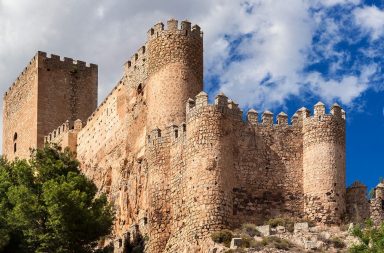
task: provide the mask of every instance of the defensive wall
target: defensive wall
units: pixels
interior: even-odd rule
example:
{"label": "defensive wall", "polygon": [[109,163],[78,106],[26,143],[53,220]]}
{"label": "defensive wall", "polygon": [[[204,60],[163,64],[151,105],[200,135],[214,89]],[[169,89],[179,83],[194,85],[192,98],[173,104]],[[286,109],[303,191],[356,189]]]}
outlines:
{"label": "defensive wall", "polygon": [[[97,67],[67,58],[62,59],[54,55],[48,57],[40,51],[34,58],[11,90],[6,93],[4,101],[4,115],[6,124],[3,133],[3,139],[6,143],[3,153],[10,157],[28,155],[24,153],[12,153],[12,146],[15,142],[10,135],[15,132],[25,136],[28,129],[36,129],[28,138],[15,140],[23,147],[39,147],[38,135],[44,133],[43,141],[57,143],[63,147],[69,147],[77,156],[83,173],[95,182],[100,192],[105,192],[115,206],[116,216],[113,233],[115,252],[124,252],[124,243],[140,234],[149,236],[146,252],[188,252],[215,231],[227,228],[235,228],[244,223],[262,224],[269,218],[284,216],[309,219],[322,224],[339,224],[348,220],[360,222],[371,216],[377,224],[384,216],[384,188],[381,184],[376,188],[374,198],[368,203],[365,187],[357,182],[345,189],[345,112],[335,103],[327,114],[324,103],[315,104],[313,112],[303,107],[290,118],[282,111],[276,117],[268,110],[260,114],[253,109],[248,110],[245,121],[238,105],[221,93],[216,96],[213,104],[208,104],[208,95],[203,92],[203,41],[201,28],[186,21],[180,22],[170,19],[166,26],[160,22],[149,30],[147,42],[124,64],[124,74],[109,94],[96,109],[97,85]],[[56,99],[65,106],[52,105]]]}
{"label": "defensive wall", "polygon": [[29,148],[43,147],[44,141],[44,136],[67,120],[73,121],[77,119],[85,121],[96,108],[97,102],[97,65],[91,64],[88,66],[84,61],[74,61],[73,59],[65,57],[62,59],[58,56],[53,54],[49,56],[44,52],[39,51],[5,94],[3,100],[3,154],[13,160],[16,156],[22,158],[28,158],[30,154]]}

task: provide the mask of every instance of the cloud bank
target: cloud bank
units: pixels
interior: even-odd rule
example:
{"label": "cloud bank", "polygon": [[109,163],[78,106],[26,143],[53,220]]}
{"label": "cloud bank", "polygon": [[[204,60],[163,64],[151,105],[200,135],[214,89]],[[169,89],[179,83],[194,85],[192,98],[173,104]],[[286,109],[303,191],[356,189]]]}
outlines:
{"label": "cloud bank", "polygon": [[110,1],[92,0],[77,1],[9,0],[0,0],[0,92],[5,91],[37,50],[41,50],[98,64],[99,68],[99,102],[110,91],[122,74],[122,64],[145,42],[146,32],[157,21],[165,21],[170,18],[187,19],[200,25],[204,32],[205,81],[206,89],[212,93],[222,91],[242,106],[264,109],[283,105],[290,99],[308,94],[330,103],[336,101],[350,107],[362,93],[372,87],[380,87],[382,72],[380,65],[383,60],[383,46],[379,44],[384,35],[384,11],[375,6],[367,6],[358,0],[251,0],[175,1],[130,1],[114,0]]}

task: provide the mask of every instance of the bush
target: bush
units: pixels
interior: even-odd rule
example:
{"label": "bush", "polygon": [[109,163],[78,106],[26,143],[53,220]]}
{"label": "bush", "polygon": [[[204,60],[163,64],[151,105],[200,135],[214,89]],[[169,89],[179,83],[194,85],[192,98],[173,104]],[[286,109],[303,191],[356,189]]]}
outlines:
{"label": "bush", "polygon": [[269,246],[276,248],[276,249],[287,250],[293,247],[294,246],[292,243],[285,239],[281,239],[281,238],[274,236],[270,236],[272,237],[267,237],[263,238],[262,244],[266,246],[268,245]]}
{"label": "bush", "polygon": [[220,230],[222,231],[218,231],[211,234],[211,238],[214,242],[218,243],[222,243],[223,244],[227,247],[231,246],[230,245],[231,239],[232,241],[233,236],[232,232],[229,230]]}
{"label": "bush", "polygon": [[341,249],[346,247],[346,245],[340,238],[336,237],[334,238],[333,239],[332,237],[331,242],[334,248]]}
{"label": "bush", "polygon": [[276,217],[278,218],[273,218],[268,221],[267,224],[274,228],[275,228],[278,226],[283,226],[288,230],[286,231],[293,232],[294,230],[294,225],[295,221],[293,219],[286,217]]}
{"label": "bush", "polygon": [[257,230],[256,225],[248,223],[247,224],[243,224],[242,227],[242,231],[243,233],[252,237],[256,236],[260,236],[262,234]]}
{"label": "bush", "polygon": [[384,223],[377,227],[374,226],[372,220],[367,220],[364,229],[359,225],[354,227],[352,234],[360,239],[360,244],[352,246],[350,249],[350,253],[358,253],[362,252],[371,253],[384,252]]}

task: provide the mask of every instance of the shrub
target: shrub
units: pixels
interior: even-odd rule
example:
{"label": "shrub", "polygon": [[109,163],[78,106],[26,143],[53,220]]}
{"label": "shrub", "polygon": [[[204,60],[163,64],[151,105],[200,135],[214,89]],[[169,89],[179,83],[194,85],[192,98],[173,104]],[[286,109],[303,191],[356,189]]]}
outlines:
{"label": "shrub", "polygon": [[282,239],[278,237],[274,236],[269,236],[271,237],[267,237],[263,238],[262,244],[266,246],[268,245],[269,246],[279,249],[283,250],[287,250],[293,247],[294,245],[289,241],[285,239]]}
{"label": "shrub", "polygon": [[247,224],[243,224],[242,227],[242,231],[243,233],[252,237],[256,236],[260,236],[262,234],[257,230],[256,225],[248,223]]}
{"label": "shrub", "polygon": [[293,232],[294,230],[294,225],[295,221],[293,219],[286,217],[275,217],[277,218],[273,218],[268,221],[267,224],[274,228],[275,228],[278,226],[284,226],[289,232]]}
{"label": "shrub", "polygon": [[218,231],[211,234],[211,238],[214,242],[218,243],[222,243],[223,244],[227,247],[231,246],[230,245],[231,239],[232,241],[233,236],[232,232],[229,230],[220,230],[222,231]]}
{"label": "shrub", "polygon": [[341,249],[346,247],[346,245],[340,238],[336,237],[334,238],[333,239],[332,237],[331,242],[334,248]]}

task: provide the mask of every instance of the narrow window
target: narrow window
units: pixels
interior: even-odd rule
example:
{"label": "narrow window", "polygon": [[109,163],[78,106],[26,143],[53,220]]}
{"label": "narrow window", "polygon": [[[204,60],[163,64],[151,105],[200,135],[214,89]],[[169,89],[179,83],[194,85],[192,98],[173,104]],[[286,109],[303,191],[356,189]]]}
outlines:
{"label": "narrow window", "polygon": [[18,137],[17,132],[15,132],[13,138],[14,146],[13,144],[14,153],[16,153],[17,149],[17,142],[16,144],[17,140]]}
{"label": "narrow window", "polygon": [[143,89],[142,84],[139,84],[137,90],[137,94],[139,95],[143,95]]}
{"label": "narrow window", "polygon": [[175,138],[178,138],[178,129],[175,129]]}

